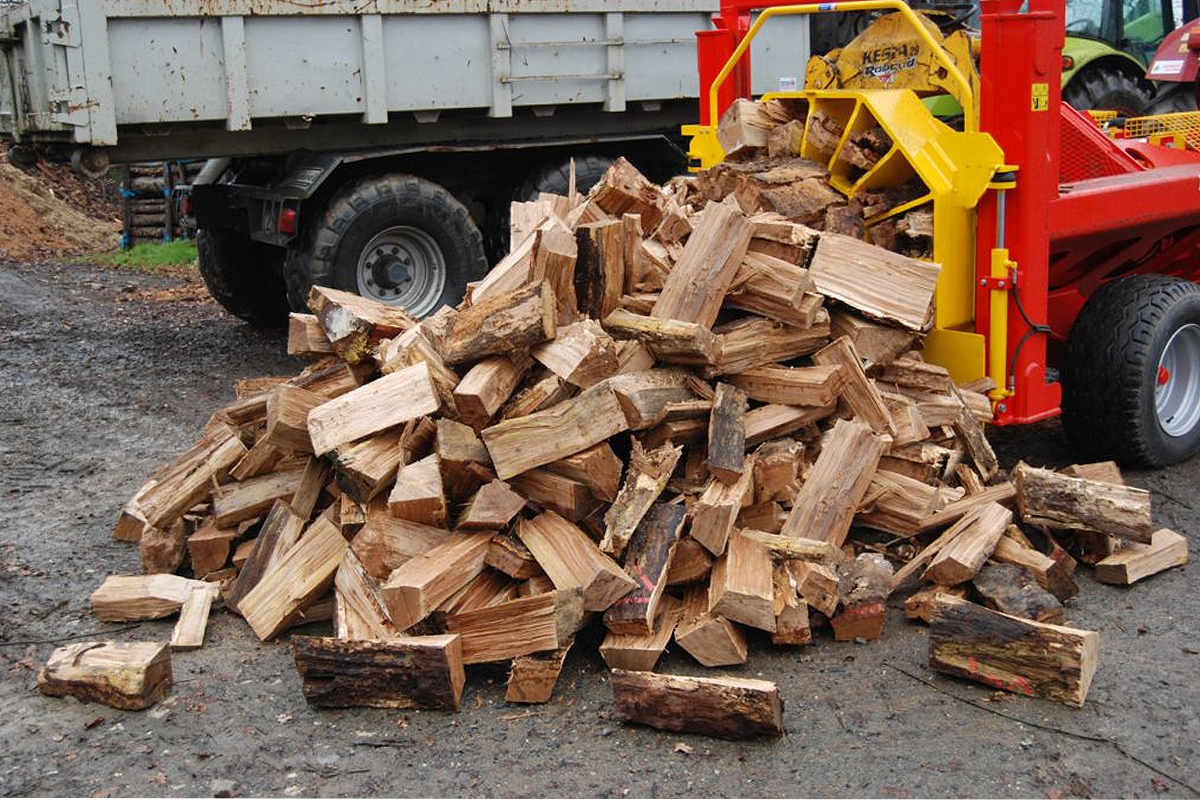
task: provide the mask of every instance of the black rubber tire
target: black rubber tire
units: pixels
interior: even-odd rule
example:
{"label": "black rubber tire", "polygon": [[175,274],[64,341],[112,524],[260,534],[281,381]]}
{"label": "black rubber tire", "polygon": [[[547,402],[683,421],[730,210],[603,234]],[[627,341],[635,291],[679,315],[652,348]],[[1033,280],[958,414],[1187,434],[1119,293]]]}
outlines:
{"label": "black rubber tire", "polygon": [[285,252],[282,248],[251,241],[248,237],[232,229],[198,229],[196,237],[198,270],[210,294],[230,313],[257,327],[280,327],[286,324],[289,307],[282,278],[282,268]]}
{"label": "black rubber tire", "polygon": [[481,233],[465,207],[446,189],[428,180],[405,174],[393,174],[362,179],[349,185],[333,198],[326,210],[307,233],[300,248],[289,251],[284,270],[289,301],[293,309],[306,309],[309,291],[314,284],[358,293],[356,274],[361,251],[375,235],[391,226],[406,225],[421,230],[434,240],[446,261],[447,272],[442,294],[430,313],[445,305],[457,305],[465,295],[467,283],[482,278],[488,269]]}
{"label": "black rubber tire", "polygon": [[[529,174],[514,192],[513,201],[524,202],[535,200],[540,193],[567,195],[570,183],[570,157],[545,163]],[[574,156],[576,176],[576,191],[584,195],[601,179],[614,162],[613,158],[600,155]]]}
{"label": "black rubber tire", "polygon": [[1062,91],[1063,100],[1078,110],[1103,110],[1116,111],[1120,117],[1138,116],[1143,114],[1152,101],[1151,89],[1140,81],[1118,70],[1098,66],[1084,68],[1074,75]]}
{"label": "black rubber tire", "polygon": [[1096,291],[1087,302],[1070,331],[1063,377],[1063,424],[1069,439],[1082,456],[1094,459],[1113,459],[1133,467],[1157,467],[1179,462],[1200,451],[1200,424],[1178,438],[1167,434],[1157,420],[1154,397],[1159,361],[1173,332],[1190,323],[1200,324],[1200,284],[1160,275],[1138,275],[1109,282]]}
{"label": "black rubber tire", "polygon": [[[514,189],[509,200],[513,202],[525,202],[536,200],[541,192],[567,196],[570,184],[570,162],[574,157],[576,173],[576,192],[586,194],[603,176],[614,162],[613,158],[601,155],[590,154],[565,157],[542,163],[525,177]],[[488,249],[493,262],[498,261],[509,252],[510,205],[508,201],[498,203],[489,225],[488,238]]]}

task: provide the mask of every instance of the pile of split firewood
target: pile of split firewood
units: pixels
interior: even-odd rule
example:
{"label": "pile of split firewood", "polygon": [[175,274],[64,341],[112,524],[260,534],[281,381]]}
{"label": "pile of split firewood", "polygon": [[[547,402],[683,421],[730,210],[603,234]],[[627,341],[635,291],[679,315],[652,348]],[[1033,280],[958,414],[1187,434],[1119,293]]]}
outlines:
{"label": "pile of split firewood", "polygon": [[[1081,705],[1097,663],[1098,633],[1063,627],[1063,601],[1077,593],[1071,547],[1106,581],[1126,584],[1187,559],[1183,538],[1152,526],[1148,493],[1125,486],[1112,464],[1085,465],[1062,474],[1022,465],[1004,477],[983,431],[991,415],[987,380],[961,386],[920,354],[940,267],[863,241],[864,221],[913,195],[907,188],[846,202],[823,167],[793,154],[802,122],[774,118],[756,134],[744,122],[768,112],[739,102],[722,126],[726,147],[738,160],[659,188],[621,159],[587,196],[548,196],[512,207],[512,252],[470,290],[467,302],[418,322],[400,310],[327,288],[313,288],[309,315],[292,315],[288,351],[315,358],[302,374],[239,382],[236,401],[215,412],[196,445],[154,476],[125,507],[114,536],[138,543],[146,575],[109,577],[90,599],[100,619],[119,622],[181,614],[170,648],[200,647],[209,610],[218,600],[267,641],[300,624],[332,619],[333,636],[293,636],[294,656],[308,701],[317,705],[457,708],[468,664],[511,664],[506,696],[513,702],[545,702],[579,630],[590,624],[608,629],[601,646],[621,718],[666,728],[732,736],[781,731],[782,706],[774,683],[737,677],[687,678],[652,672],[670,642],[709,668],[746,663],[747,628],[764,630],[778,646],[808,646],[827,627],[836,641],[880,637],[889,596],[904,591],[908,616],[931,622],[933,668],[1021,692]],[[44,688],[141,707],[169,691],[168,646],[93,645],[57,652],[43,675]],[[918,220],[891,238],[899,251],[922,248]],[[890,143],[863,133],[858,151],[865,164]],[[88,680],[114,664],[124,665],[122,688]]]}

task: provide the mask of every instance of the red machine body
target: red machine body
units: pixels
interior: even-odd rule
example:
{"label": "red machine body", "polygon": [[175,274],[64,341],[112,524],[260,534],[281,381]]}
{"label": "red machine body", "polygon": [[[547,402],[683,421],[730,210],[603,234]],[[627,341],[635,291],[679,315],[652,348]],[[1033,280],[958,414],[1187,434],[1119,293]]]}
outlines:
{"label": "red machine body", "polygon": [[[997,229],[999,193],[989,191],[978,204],[976,275],[989,276],[992,248],[1006,247],[1017,266],[1016,292],[1010,292],[1007,342],[988,342],[988,347],[1003,346],[1010,366],[1009,395],[995,402],[996,424],[1026,423],[1059,414],[1062,389],[1056,378],[1064,344],[1085,301],[1106,280],[1137,273],[1159,273],[1195,280],[1200,274],[1200,153],[1131,141],[1119,142],[1104,135],[1088,117],[1061,103],[1061,55],[1064,42],[1064,0],[1030,0],[1022,13],[1023,0],[982,0],[980,129],[990,134],[1002,148],[1006,162],[1017,166],[1015,187],[1007,189],[1003,242]],[[749,27],[751,10],[789,3],[757,0],[725,0],[714,31],[698,33],[702,120],[707,120],[707,90]],[[719,93],[721,111],[736,97],[749,97],[750,69],[747,57]],[[975,331],[988,335],[990,282],[977,289]],[[837,2],[822,4],[822,10],[837,11]]]}

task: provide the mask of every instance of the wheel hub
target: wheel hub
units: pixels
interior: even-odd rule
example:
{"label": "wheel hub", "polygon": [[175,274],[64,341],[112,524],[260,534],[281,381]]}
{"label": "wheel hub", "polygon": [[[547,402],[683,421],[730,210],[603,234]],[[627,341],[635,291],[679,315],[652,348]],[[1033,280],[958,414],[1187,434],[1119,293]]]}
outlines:
{"label": "wheel hub", "polygon": [[429,234],[422,230],[408,226],[396,226],[384,230],[371,239],[364,248],[359,259],[357,271],[357,287],[360,295],[392,305],[402,306],[419,319],[435,310],[446,286],[447,267],[441,248]]}
{"label": "wheel hub", "polygon": [[1188,324],[1177,329],[1168,341],[1160,358],[1155,377],[1155,410],[1158,421],[1164,432],[1173,437],[1185,436],[1192,432],[1200,421],[1200,325]]}

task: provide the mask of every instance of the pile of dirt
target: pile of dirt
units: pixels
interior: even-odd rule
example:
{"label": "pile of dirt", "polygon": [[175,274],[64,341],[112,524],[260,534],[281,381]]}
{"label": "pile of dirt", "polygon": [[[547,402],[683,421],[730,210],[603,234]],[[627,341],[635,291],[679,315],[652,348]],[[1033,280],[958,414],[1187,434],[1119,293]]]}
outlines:
{"label": "pile of dirt", "polygon": [[120,227],[118,204],[108,196],[103,183],[79,178],[63,165],[39,165],[31,174],[15,168],[0,154],[0,259],[18,261],[47,260],[118,247]]}

